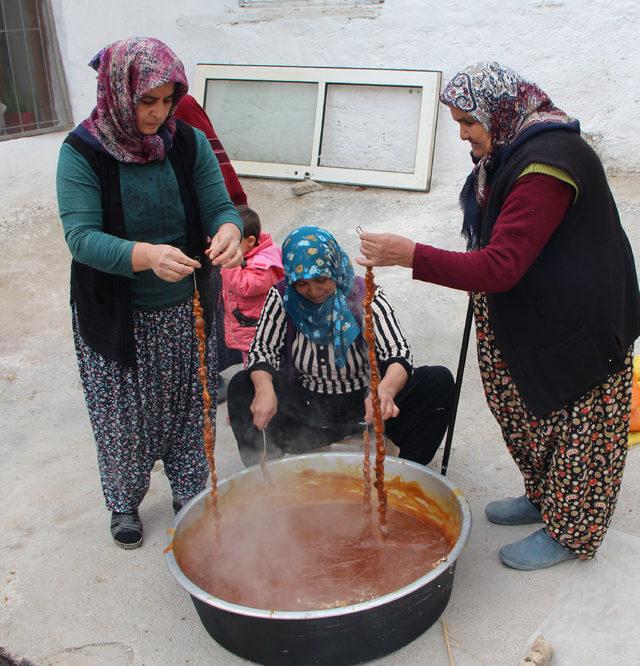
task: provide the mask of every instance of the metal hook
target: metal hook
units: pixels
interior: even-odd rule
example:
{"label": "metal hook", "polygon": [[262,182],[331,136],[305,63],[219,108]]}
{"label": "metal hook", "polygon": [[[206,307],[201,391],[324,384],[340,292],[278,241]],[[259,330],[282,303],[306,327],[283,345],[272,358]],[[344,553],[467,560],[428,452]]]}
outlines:
{"label": "metal hook", "polygon": [[366,232],[364,230],[359,224],[355,229],[359,236]]}
{"label": "metal hook", "polygon": [[[194,288],[197,292],[197,285],[196,274],[196,270],[194,269],[192,274],[193,276],[194,286]],[[196,261],[200,262],[200,256],[193,257]]]}

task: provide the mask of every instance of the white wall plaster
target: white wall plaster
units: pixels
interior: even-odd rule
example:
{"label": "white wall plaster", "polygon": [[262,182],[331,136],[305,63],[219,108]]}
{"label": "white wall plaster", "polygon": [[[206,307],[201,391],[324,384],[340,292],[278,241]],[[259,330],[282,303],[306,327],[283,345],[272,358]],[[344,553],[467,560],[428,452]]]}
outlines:
{"label": "white wall plaster", "polygon": [[[388,0],[381,6],[240,9],[237,0],[183,0],[178,4],[164,0],[114,0],[108,4],[84,0],[52,0],[75,122],[82,120],[90,111],[95,99],[95,75],[86,63],[106,43],[131,35],[152,35],[165,41],[183,58],[188,76],[193,77],[196,62],[425,69],[442,69],[444,82],[463,65],[480,60],[498,60],[538,83],[562,109],[580,119],[584,131],[592,140],[610,173],[640,172],[640,94],[636,66],[640,59],[640,4],[633,0],[488,0],[478,3],[436,3],[423,0]],[[62,134],[0,142],[0,218],[18,207],[53,201],[57,146],[63,139]],[[446,109],[440,108],[432,188],[449,181],[461,182],[469,169],[468,150],[457,138],[457,130]]]}
{"label": "white wall plaster", "polygon": [[328,85],[323,129],[321,165],[358,169],[365,169],[410,173],[414,172],[417,144],[417,137],[422,97],[422,88],[399,88],[369,85],[333,85]]}

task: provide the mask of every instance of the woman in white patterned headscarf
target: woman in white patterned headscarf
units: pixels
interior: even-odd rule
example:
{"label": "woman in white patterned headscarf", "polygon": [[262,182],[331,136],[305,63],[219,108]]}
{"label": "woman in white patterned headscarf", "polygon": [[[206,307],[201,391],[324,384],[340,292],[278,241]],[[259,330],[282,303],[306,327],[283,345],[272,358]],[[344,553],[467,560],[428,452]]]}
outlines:
{"label": "woman in white patterned headscarf", "polygon": [[455,74],[440,97],[459,126],[461,139],[470,143],[474,166],[459,196],[464,213],[462,232],[467,241],[467,253],[451,252],[392,234],[363,234],[362,241],[363,265],[400,265],[413,268],[413,278],[472,292],[480,369],[488,404],[500,427],[506,444],[523,477],[526,494],[513,499],[490,503],[485,510],[490,521],[509,525],[542,522],[545,526],[521,541],[504,546],[499,553],[505,565],[524,570],[548,567],[568,559],[593,557],[604,537],[614,510],[625,463],[631,388],[633,343],[640,332],[640,298],[633,256],[598,157],[580,136],[579,123],[557,108],[539,87],[497,63],[478,63]]}

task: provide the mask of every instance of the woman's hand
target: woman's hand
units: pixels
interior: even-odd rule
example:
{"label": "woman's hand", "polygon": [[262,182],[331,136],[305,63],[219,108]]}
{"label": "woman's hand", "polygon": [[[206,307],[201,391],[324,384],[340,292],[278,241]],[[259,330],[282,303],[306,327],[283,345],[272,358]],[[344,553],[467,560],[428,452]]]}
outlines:
{"label": "woman's hand", "polygon": [[239,228],[235,224],[229,223],[223,223],[211,241],[206,253],[214,266],[220,265],[225,268],[232,268],[241,264],[243,257],[240,245],[242,235]]}
{"label": "woman's hand", "polygon": [[260,430],[264,430],[277,412],[278,400],[273,385],[273,381],[270,373],[260,370],[256,370],[251,373],[251,377],[255,390],[255,396],[250,406],[250,410],[253,416],[253,424]]}
{"label": "woman's hand", "polygon": [[360,250],[364,256],[356,258],[356,262],[363,266],[396,266],[412,267],[415,248],[415,243],[409,239],[395,234],[387,233],[380,234],[368,233],[362,233],[360,237],[361,243]]}
{"label": "woman's hand", "polygon": [[200,263],[184,254],[181,250],[171,245],[143,243],[135,243],[132,254],[132,270],[136,272],[151,270],[160,278],[169,282],[176,282],[192,274],[195,269],[200,267]]}
{"label": "woman's hand", "polygon": [[[381,407],[381,413],[383,421],[396,417],[399,413],[399,409],[394,401],[396,396],[405,385],[408,378],[408,374],[406,368],[400,363],[394,362],[389,365],[386,371],[385,375],[380,381],[378,387],[378,395]],[[373,423],[373,409],[371,395],[370,393],[365,400],[365,420],[369,423]]]}
{"label": "woman's hand", "polygon": [[[381,383],[378,389],[378,395],[380,400],[382,420],[384,421],[390,418],[396,417],[399,413],[399,409],[394,401],[395,395],[389,390],[384,388]],[[368,423],[373,423],[373,409],[371,393],[370,392],[365,401],[365,421]]]}

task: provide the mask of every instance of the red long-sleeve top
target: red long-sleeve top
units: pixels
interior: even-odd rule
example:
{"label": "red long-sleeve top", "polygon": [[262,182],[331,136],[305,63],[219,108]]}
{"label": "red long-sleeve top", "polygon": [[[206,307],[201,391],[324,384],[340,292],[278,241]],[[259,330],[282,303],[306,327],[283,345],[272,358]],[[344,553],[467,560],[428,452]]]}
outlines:
{"label": "red long-sleeve top", "polygon": [[207,114],[200,104],[190,95],[185,95],[179,102],[175,111],[175,117],[204,132],[218,160],[229,197],[235,206],[247,204],[247,197],[232,165],[219,139]]}
{"label": "red long-sleeve top", "polygon": [[413,278],[456,289],[477,292],[499,292],[509,290],[519,281],[538,256],[547,242],[561,222],[573,200],[575,192],[571,185],[552,176],[538,173],[532,173],[519,178],[506,198],[494,226],[490,241],[485,248],[472,252],[457,252],[444,250],[420,243],[416,244],[413,261]]}

